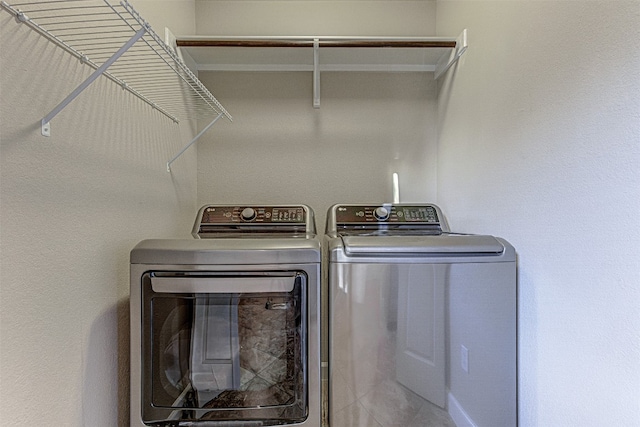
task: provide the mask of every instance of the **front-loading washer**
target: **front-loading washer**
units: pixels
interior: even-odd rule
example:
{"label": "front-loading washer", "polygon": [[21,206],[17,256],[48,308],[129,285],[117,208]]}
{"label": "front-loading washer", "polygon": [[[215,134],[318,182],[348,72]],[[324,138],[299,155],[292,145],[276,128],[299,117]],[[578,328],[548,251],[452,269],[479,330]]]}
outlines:
{"label": "front-loading washer", "polygon": [[342,205],[329,208],[325,241],[329,295],[329,417],[331,427],[451,426],[512,427],[517,425],[516,272],[515,249],[502,238],[452,233],[441,210],[432,204]]}
{"label": "front-loading washer", "polygon": [[130,314],[131,318],[131,427],[156,426],[177,427],[256,426],[283,425],[317,427],[321,425],[320,394],[320,242],[316,235],[313,211],[306,205],[250,206],[206,205],[199,210],[192,233],[193,238],[143,240],[131,252]]}

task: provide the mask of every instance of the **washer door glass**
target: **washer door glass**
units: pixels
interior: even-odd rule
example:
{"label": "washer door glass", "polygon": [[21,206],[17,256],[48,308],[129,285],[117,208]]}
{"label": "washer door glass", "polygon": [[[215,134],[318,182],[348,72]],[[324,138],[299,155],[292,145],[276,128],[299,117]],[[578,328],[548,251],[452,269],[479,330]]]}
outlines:
{"label": "washer door glass", "polygon": [[307,417],[306,343],[306,277],[303,272],[259,273],[245,274],[149,272],[143,276],[143,422],[160,423],[170,421],[243,421],[260,420],[261,426],[300,422]]}

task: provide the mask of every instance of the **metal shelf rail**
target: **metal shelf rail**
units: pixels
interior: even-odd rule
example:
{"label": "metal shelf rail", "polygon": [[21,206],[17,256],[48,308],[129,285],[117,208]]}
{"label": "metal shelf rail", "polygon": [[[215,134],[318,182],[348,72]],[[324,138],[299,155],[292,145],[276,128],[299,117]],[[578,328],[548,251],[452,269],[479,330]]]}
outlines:
{"label": "metal shelf rail", "polygon": [[107,0],[40,0],[10,4],[0,0],[0,6],[16,16],[17,21],[25,24],[81,61],[94,69],[93,73],[41,120],[43,136],[50,136],[50,121],[101,75],[107,77],[169,118],[176,123],[183,119],[214,118],[198,135],[167,163],[167,171],[173,162],[222,116],[232,121],[232,117],[183,62],[173,49],[166,44],[132,6],[125,0],[115,4]]}

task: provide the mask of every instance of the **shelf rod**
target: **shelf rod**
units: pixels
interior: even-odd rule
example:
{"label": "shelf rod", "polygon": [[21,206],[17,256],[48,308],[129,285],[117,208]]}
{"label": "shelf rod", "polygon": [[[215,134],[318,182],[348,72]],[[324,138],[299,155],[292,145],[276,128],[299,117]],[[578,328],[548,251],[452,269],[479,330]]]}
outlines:
{"label": "shelf rod", "polygon": [[170,168],[172,163],[176,160],[192,145],[210,128],[225,114],[221,111],[214,120],[210,123],[197,135],[178,153],[169,161],[167,163],[167,172],[171,172]]}
{"label": "shelf rod", "polygon": [[48,114],[41,121],[43,136],[50,136],[50,121],[102,74],[106,71],[109,66],[111,65],[142,37],[147,31],[145,27],[143,27],[115,53],[104,63],[99,67],[65,99],[61,102]]}
{"label": "shelf rod", "polygon": [[313,46],[314,49],[313,54],[313,61],[314,65],[313,72],[313,108],[318,109],[320,108],[320,82],[319,59],[319,39],[315,38]]}
{"label": "shelf rod", "polygon": [[302,47],[314,47],[317,39],[319,47],[350,48],[382,48],[386,47],[395,48],[456,48],[456,41],[444,40],[356,40],[352,39],[338,40],[324,40],[316,38],[312,39],[288,40],[248,39],[235,38],[237,39],[212,38],[210,39],[177,39],[176,43],[178,47]]}

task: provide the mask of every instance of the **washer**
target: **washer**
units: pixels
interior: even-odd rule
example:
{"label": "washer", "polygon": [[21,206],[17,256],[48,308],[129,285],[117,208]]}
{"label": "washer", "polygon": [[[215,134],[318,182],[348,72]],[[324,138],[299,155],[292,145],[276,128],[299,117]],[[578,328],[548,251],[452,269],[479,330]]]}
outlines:
{"label": "washer", "polygon": [[320,242],[316,235],[313,211],[306,205],[250,206],[206,205],[199,210],[192,233],[193,238],[143,240],[131,252],[130,314],[131,320],[131,426],[189,426],[193,427],[286,425],[310,427],[321,427],[320,398]]}
{"label": "washer", "polygon": [[[433,204],[410,204],[354,205],[334,205],[327,214],[327,233],[325,237],[329,298],[329,412],[331,427],[422,425],[473,425],[481,427],[517,426],[516,309],[516,256],[514,248],[504,239],[483,235],[452,234],[440,209]],[[443,417],[448,418],[449,424],[441,424]]]}

